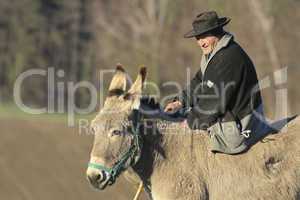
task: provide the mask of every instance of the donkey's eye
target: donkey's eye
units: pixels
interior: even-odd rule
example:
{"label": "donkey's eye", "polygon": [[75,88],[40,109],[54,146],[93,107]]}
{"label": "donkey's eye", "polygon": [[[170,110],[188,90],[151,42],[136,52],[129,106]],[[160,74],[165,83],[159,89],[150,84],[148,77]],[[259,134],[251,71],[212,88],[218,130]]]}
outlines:
{"label": "donkey's eye", "polygon": [[113,136],[115,136],[122,135],[122,131],[120,130],[113,130],[111,134]]}

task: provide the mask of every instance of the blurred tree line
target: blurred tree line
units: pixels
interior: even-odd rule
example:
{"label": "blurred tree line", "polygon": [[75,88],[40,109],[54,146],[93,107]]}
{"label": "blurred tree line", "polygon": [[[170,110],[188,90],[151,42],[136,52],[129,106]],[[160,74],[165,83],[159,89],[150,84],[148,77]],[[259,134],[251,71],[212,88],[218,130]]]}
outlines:
{"label": "blurred tree line", "polygon": [[[189,1],[179,0],[133,0],[127,1],[105,0],[11,0],[9,1],[0,1],[0,102],[11,101],[13,92],[14,83],[19,74],[29,69],[47,69],[53,66],[56,70],[61,69],[65,72],[64,77],[56,77],[57,80],[78,82],[83,80],[90,81],[99,89],[99,70],[114,68],[115,64],[119,62],[125,66],[130,75],[135,75],[139,65],[143,64],[149,67],[149,79],[162,87],[163,81],[178,81],[184,85],[186,78],[186,68],[190,67],[193,73],[199,69],[201,54],[194,40],[183,39],[183,34],[191,29],[192,19],[200,12],[207,10],[216,10],[220,16],[228,16],[233,20],[225,29],[233,33],[236,39],[248,53],[256,65],[259,77],[263,78],[279,68],[288,66],[290,75],[288,85],[291,92],[290,101],[292,107],[296,109],[299,93],[295,85],[297,78],[294,73],[299,71],[299,63],[298,59],[300,51],[299,43],[300,39],[300,0],[255,0],[243,1],[233,0],[229,1],[219,0],[193,0]],[[25,81],[22,87],[22,98],[30,104],[47,105],[47,78],[36,76]],[[85,89],[81,88],[76,94],[76,104],[84,107],[89,101],[89,95]],[[274,86],[265,92],[265,98],[268,105],[272,104]],[[174,88],[161,87],[163,94],[173,93]],[[67,90],[65,94],[67,99]]]}

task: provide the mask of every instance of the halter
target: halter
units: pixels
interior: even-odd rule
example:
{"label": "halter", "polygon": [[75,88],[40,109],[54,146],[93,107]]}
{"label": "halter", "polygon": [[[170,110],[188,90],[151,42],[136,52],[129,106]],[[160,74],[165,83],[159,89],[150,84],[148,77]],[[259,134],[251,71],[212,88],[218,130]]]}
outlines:
{"label": "halter", "polygon": [[[139,110],[135,109],[133,111],[133,121],[132,119],[133,124],[132,131],[133,137],[130,148],[128,150],[113,166],[112,168],[108,168],[103,165],[95,163],[89,162],[88,167],[104,171],[105,172],[110,175],[109,177],[108,184],[111,185],[114,183],[119,175],[130,166],[134,165],[138,162],[142,147],[142,139],[139,129],[140,131],[140,115]],[[129,166],[126,166],[126,163],[131,159]]]}

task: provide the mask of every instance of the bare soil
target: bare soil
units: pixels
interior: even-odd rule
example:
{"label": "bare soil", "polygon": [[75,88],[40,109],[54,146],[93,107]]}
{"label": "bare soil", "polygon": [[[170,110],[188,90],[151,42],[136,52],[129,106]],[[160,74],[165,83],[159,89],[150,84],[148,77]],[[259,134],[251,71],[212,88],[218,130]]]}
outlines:
{"label": "bare soil", "polygon": [[113,186],[104,191],[97,191],[90,186],[86,179],[85,174],[93,139],[92,135],[80,135],[76,128],[68,128],[64,123],[41,120],[36,121],[30,120],[0,119],[0,199],[15,200],[64,200],[68,199],[77,200],[87,199],[90,200],[97,199],[104,200],[108,199],[117,200],[129,200],[133,199],[137,185],[133,185],[122,178]]}

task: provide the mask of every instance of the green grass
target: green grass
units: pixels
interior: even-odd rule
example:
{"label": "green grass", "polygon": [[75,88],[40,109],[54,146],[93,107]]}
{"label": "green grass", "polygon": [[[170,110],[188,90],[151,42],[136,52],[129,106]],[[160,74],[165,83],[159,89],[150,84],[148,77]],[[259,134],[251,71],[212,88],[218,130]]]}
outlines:
{"label": "green grass", "polygon": [[[68,117],[67,113],[61,113],[63,114],[58,113],[44,114],[30,114],[25,112],[18,107],[14,104],[10,103],[5,103],[7,104],[0,104],[0,119],[16,119],[43,120],[47,120],[63,122],[67,122],[68,118]],[[86,119],[90,120],[93,119],[96,114],[97,113],[92,113],[83,115],[76,114],[75,117],[75,121],[77,121],[80,119]]]}

